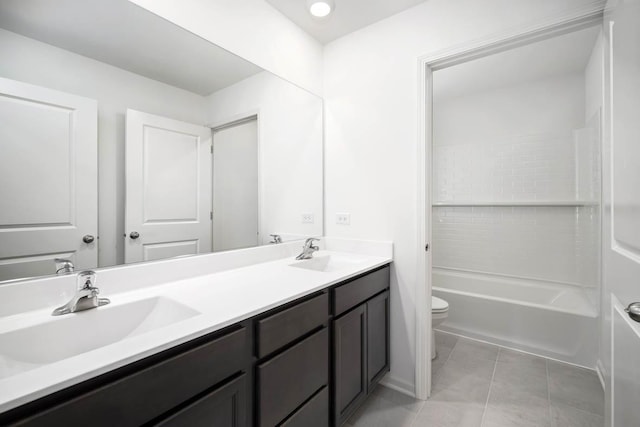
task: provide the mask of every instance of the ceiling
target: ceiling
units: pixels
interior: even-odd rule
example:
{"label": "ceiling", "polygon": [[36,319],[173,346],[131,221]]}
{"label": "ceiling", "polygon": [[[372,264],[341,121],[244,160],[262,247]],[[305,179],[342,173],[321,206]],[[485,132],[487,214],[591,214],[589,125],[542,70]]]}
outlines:
{"label": "ceiling", "polygon": [[434,72],[433,79],[434,97],[436,101],[505,87],[542,79],[557,75],[584,72],[600,29],[599,25],[589,28],[540,41],[481,58],[473,60]]}
{"label": "ceiling", "polygon": [[265,0],[271,5],[309,34],[323,44],[327,43],[347,34],[410,8],[426,0],[335,0],[335,9],[327,18],[315,18],[309,13],[306,0]]}
{"label": "ceiling", "polygon": [[0,27],[5,29],[153,79],[204,96],[235,83],[263,70],[259,67],[165,20],[126,0],[0,0]]}

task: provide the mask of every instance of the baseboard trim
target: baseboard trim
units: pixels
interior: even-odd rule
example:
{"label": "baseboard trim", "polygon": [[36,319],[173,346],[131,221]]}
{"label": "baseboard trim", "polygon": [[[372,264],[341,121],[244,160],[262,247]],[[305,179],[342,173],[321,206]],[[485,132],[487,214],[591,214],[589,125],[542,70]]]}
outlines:
{"label": "baseboard trim", "polygon": [[601,359],[596,360],[596,372],[600,381],[602,388],[606,391],[605,375],[606,369],[605,371],[603,363]]}
{"label": "baseboard trim", "polygon": [[415,393],[413,384],[406,381],[393,376],[391,374],[387,374],[386,376],[382,378],[379,384],[383,386],[399,392],[409,396],[415,398]]}

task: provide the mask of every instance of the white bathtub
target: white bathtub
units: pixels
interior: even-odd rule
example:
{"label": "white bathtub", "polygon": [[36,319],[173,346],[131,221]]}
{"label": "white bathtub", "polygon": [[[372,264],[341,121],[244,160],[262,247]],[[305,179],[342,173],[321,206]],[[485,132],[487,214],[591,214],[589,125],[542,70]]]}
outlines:
{"label": "white bathtub", "polygon": [[580,287],[532,280],[516,279],[486,274],[464,272],[434,268],[432,277],[433,295],[448,301],[449,305],[448,319],[437,329],[449,332],[587,367],[594,368],[597,356],[597,312],[586,291]]}

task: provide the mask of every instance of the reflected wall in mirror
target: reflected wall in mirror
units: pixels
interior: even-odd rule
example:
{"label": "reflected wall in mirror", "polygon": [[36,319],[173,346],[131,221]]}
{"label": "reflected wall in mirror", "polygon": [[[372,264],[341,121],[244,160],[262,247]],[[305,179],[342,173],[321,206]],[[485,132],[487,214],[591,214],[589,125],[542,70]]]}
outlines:
{"label": "reflected wall in mirror", "polygon": [[322,235],[322,99],[124,0],[3,0],[0,4],[0,201],[0,281],[56,273],[55,258],[71,259],[77,269],[113,266],[119,264],[267,244],[276,233],[286,240]]}

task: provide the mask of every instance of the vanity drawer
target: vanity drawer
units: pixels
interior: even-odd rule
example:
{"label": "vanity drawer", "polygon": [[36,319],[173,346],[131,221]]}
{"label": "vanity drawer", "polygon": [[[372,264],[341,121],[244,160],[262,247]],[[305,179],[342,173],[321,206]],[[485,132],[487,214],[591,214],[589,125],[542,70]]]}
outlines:
{"label": "vanity drawer", "polygon": [[257,322],[257,337],[258,341],[257,350],[258,357],[261,358],[269,354],[322,325],[328,321],[329,311],[329,298],[327,292],[262,319]]}
{"label": "vanity drawer", "polygon": [[235,427],[247,427],[247,421],[247,375],[243,374],[237,378],[213,390],[159,423],[154,427],[208,427],[212,426]]}
{"label": "vanity drawer", "polygon": [[258,387],[258,426],[263,427],[271,427],[279,424],[317,391],[328,384],[329,356],[329,328],[325,328],[266,362],[258,366],[257,373]]}
{"label": "vanity drawer", "polygon": [[324,387],[282,424],[282,427],[329,427],[329,396],[328,387]]}
{"label": "vanity drawer", "polygon": [[338,287],[334,288],[334,315],[337,316],[345,312],[388,288],[390,281],[390,267],[386,266],[382,268],[367,274]]}
{"label": "vanity drawer", "polygon": [[243,327],[234,331],[160,362],[142,369],[130,375],[109,383],[68,400],[21,421],[16,424],[23,426],[84,425],[95,427],[104,426],[139,426],[163,414],[243,369],[249,356],[247,329]]}

